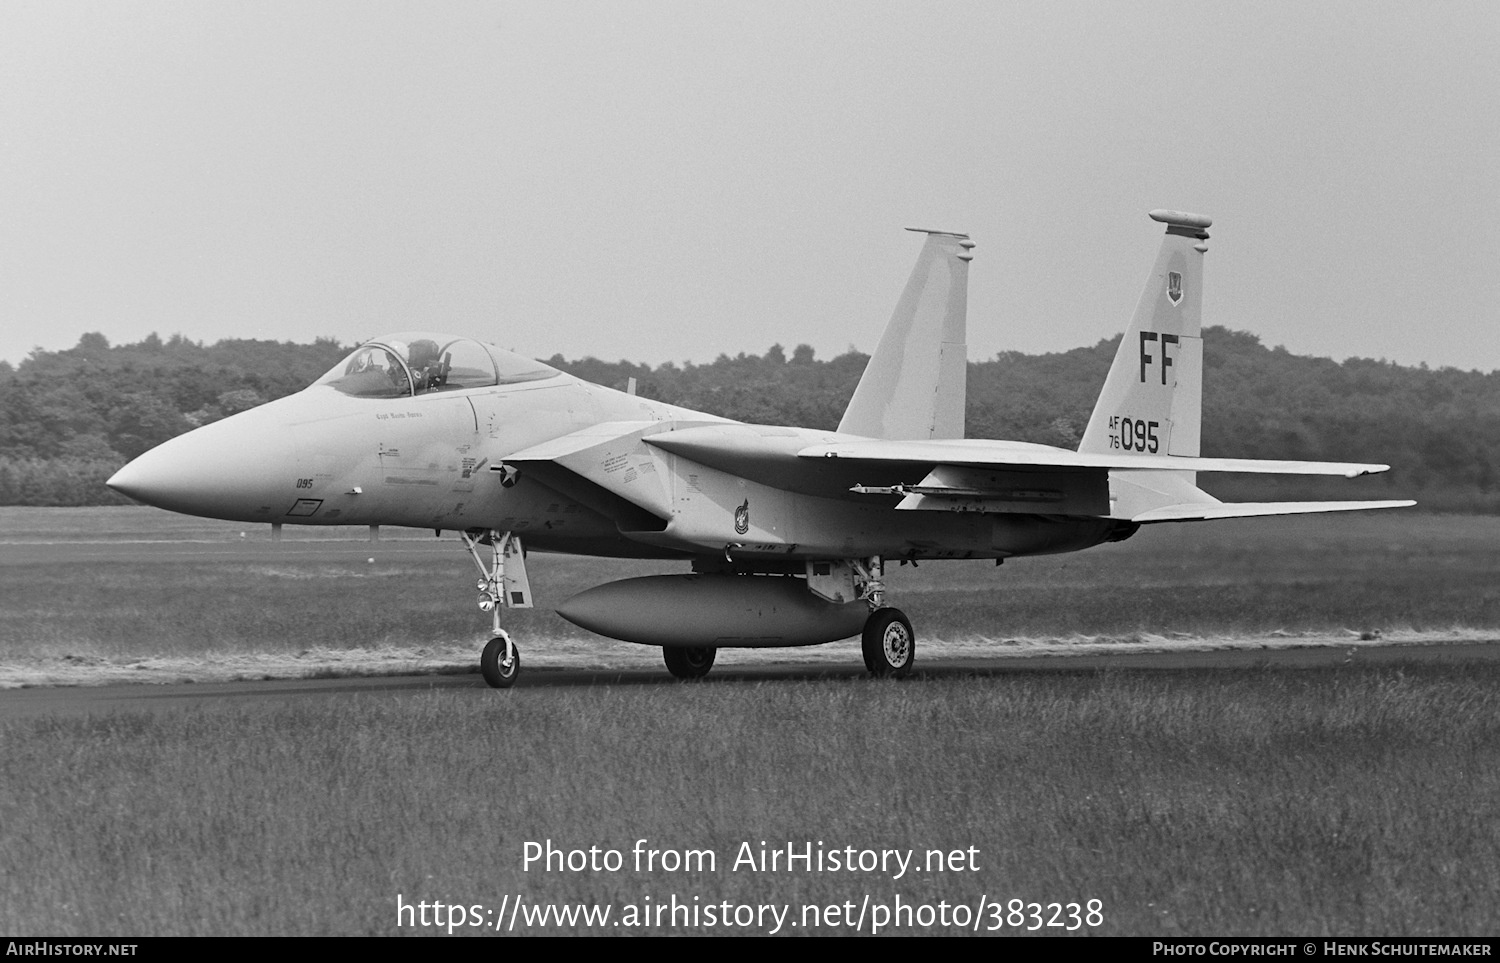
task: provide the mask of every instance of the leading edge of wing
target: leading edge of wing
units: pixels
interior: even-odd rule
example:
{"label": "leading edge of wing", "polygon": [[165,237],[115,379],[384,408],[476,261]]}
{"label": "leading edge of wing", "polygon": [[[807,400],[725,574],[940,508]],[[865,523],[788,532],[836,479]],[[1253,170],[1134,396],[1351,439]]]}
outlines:
{"label": "leading edge of wing", "polygon": [[1355,463],[1195,457],[1141,454],[1082,453],[1026,443],[977,440],[913,441],[870,440],[817,445],[798,450],[798,458],[822,458],[869,462],[891,462],[1072,470],[1172,470],[1275,474],[1336,475],[1350,478],[1387,471],[1389,465]]}
{"label": "leading edge of wing", "polygon": [[1211,504],[1177,504],[1150,510],[1131,517],[1129,521],[1142,524],[1235,518],[1351,511],[1411,507],[1417,503],[1412,500],[1378,500],[1372,501],[1254,502]]}

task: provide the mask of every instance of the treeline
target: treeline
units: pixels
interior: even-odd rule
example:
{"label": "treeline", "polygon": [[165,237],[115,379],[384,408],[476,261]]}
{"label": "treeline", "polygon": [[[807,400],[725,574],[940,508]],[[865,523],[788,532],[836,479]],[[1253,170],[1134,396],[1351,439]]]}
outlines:
{"label": "treeline", "polygon": [[0,505],[77,505],[129,503],[103,486],[104,480],[129,459],[185,431],[302,389],[339,361],[349,350],[332,340],[320,339],[309,345],[238,339],[207,346],[176,336],[164,341],[154,334],[135,344],[111,346],[102,334],[85,334],[74,348],[56,352],[35,351],[16,367],[0,361]]}
{"label": "treeline", "polygon": [[[1201,475],[1204,486],[1226,498],[1418,498],[1427,508],[1500,512],[1500,374],[1404,367],[1383,361],[1312,359],[1265,347],[1252,335],[1216,327],[1205,330],[1203,455],[1386,462],[1394,467],[1389,473],[1360,481]],[[207,346],[179,337],[111,347],[102,335],[90,334],[65,352],[35,352],[16,367],[0,362],[0,504],[74,505],[124,502],[101,483],[126,460],[178,433],[301,389],[336,363],[352,348],[327,339],[309,345],[231,339]],[[640,395],[749,422],[835,429],[868,358],[854,351],[824,362],[805,344],[788,353],[778,344],[762,355],[721,356],[711,363],[646,365],[554,356],[547,363],[593,382],[620,389],[633,377]],[[1118,344],[1118,337],[1084,348],[1039,356],[1010,352],[968,365],[967,435],[1076,447]]]}

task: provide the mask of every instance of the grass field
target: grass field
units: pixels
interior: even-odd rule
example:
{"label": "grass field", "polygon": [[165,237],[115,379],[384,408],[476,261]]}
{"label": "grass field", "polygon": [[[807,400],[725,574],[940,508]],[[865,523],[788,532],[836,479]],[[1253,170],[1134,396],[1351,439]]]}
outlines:
{"label": "grass field", "polygon": [[[799,924],[807,906],[962,903],[985,931],[995,919],[977,904],[1100,902],[1103,934],[1484,935],[1500,926],[1500,670],[1488,662],[1211,671],[1073,670],[1061,659],[1057,670],[883,682],[849,679],[486,690],[481,686],[387,695],[238,701],[199,708],[0,720],[0,931],[13,934],[398,934],[397,897],[480,908],[590,903],[624,912],[666,902],[788,906]],[[0,641],[9,664],[135,665],[315,651],[312,663],[366,647],[471,652],[486,628],[457,542],[386,534],[380,542],[300,540],[136,509],[32,510],[0,509]],[[1358,517],[1163,527],[1087,553],[990,565],[933,563],[891,572],[892,599],[910,612],[925,644],[1048,638],[1065,648],[1096,639],[1265,634],[1486,633],[1500,627],[1500,520],[1391,513]],[[567,657],[656,659],[654,650],[590,640],[546,610],[571,592],[642,567],[536,555],[530,567],[542,609],[507,616],[533,668]],[[975,851],[979,870],[890,874],[732,870],[740,844]],[[550,840],[561,849],[616,848],[627,858],[622,871],[523,871],[524,843]],[[637,838],[664,849],[714,851],[713,872],[635,872],[628,861]],[[674,925],[670,919],[641,932],[766,933],[771,925]],[[628,932],[615,927],[525,923],[516,932]],[[801,925],[780,932],[850,932],[849,927]],[[952,932],[935,922],[887,932]]]}
{"label": "grass field", "polygon": [[[1494,665],[1387,670],[1054,673],[899,684],[846,681],[525,690],[523,699],[472,689],[333,703],[312,701],[0,724],[0,930],[12,934],[398,934],[396,898],[499,908],[503,899],[615,907],[676,900],[793,906],[880,903],[1101,902],[1100,934],[1491,935],[1500,923],[1500,677]],[[978,872],[849,873],[732,870],[740,843],[882,849],[974,849]],[[523,871],[524,843],[550,840],[560,849],[616,848],[628,859],[620,872]],[[714,872],[635,872],[628,856],[638,838],[657,848],[716,852]],[[767,932],[771,926],[665,926],[647,932]],[[523,933],[622,931],[554,924],[517,927]],[[933,924],[890,932],[962,932]]]}

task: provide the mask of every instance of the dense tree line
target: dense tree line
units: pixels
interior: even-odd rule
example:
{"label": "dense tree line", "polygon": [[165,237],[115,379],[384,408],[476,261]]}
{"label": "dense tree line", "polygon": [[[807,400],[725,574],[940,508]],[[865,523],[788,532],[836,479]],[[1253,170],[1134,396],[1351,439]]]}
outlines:
{"label": "dense tree line", "polygon": [[0,504],[75,505],[127,502],[104,487],[102,482],[129,459],[182,432],[297,391],[332,367],[348,350],[333,340],[319,340],[309,345],[238,339],[207,346],[176,336],[164,341],[155,334],[136,344],[111,346],[102,334],[85,334],[74,348],[56,352],[35,351],[16,367],[0,361]]}
{"label": "dense tree line", "polygon": [[[1263,346],[1254,335],[1212,327],[1205,331],[1204,455],[1389,462],[1392,472],[1359,482],[1202,476],[1208,489],[1232,498],[1370,498],[1410,496],[1436,508],[1500,511],[1500,374],[1404,367],[1383,361],[1302,357]],[[303,388],[351,349],[327,339],[309,345],[231,339],[207,346],[175,336],[164,341],[154,335],[137,344],[111,346],[101,334],[87,334],[73,349],[34,353],[16,367],[0,362],[0,504],[69,505],[121,502],[101,482],[128,459],[176,434]],[[749,422],[835,428],[868,358],[853,351],[824,362],[805,344],[788,353],[778,344],[762,355],[721,356],[710,363],[648,365],[554,356],[547,363],[598,384],[621,388],[633,377],[641,395]],[[967,428],[970,437],[1004,438],[1076,447],[1118,344],[1118,337],[1091,346],[1042,356],[1008,352],[969,365]]]}

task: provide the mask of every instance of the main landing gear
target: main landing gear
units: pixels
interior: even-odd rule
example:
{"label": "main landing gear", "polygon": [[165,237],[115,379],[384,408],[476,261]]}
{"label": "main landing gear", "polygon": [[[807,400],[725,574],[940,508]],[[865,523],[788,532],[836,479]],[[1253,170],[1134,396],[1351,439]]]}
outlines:
{"label": "main landing gear", "polygon": [[850,561],[860,598],[868,602],[871,612],[862,631],[862,654],[866,668],[876,678],[900,678],[910,673],[915,659],[915,637],[910,621],[900,609],[884,606],[883,564],[879,557]]}
{"label": "main landing gear", "polygon": [[[479,593],[479,608],[492,614],[492,638],[483,649],[480,660],[481,675],[492,688],[508,688],[513,686],[519,675],[521,662],[517,646],[501,626],[500,612],[502,608],[532,608],[532,597],[526,572],[524,550],[519,537],[509,532],[476,529],[459,533],[482,575],[477,585]],[[480,551],[481,545],[490,548],[491,561],[487,564]]]}
{"label": "main landing gear", "polygon": [[915,638],[909,619],[897,608],[883,607],[874,610],[866,622],[862,634],[862,652],[865,665],[869,672],[876,677],[900,677],[909,673],[914,662]]}
{"label": "main landing gear", "polygon": [[713,647],[663,647],[663,655],[665,664],[670,673],[678,679],[687,680],[699,679],[707,675],[714,663],[717,649]]}

